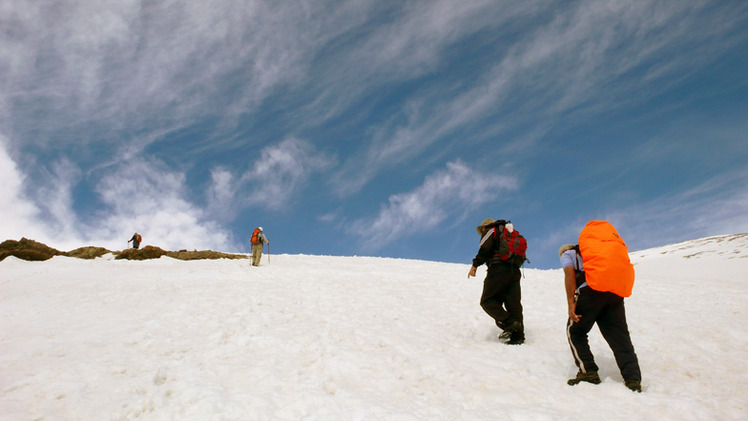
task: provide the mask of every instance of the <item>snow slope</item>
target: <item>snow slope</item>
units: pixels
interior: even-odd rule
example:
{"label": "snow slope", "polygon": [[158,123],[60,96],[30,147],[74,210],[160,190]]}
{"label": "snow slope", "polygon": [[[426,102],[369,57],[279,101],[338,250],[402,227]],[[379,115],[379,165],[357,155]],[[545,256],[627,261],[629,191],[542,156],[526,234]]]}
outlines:
{"label": "snow slope", "polygon": [[0,263],[0,420],[361,420],[376,419],[399,420],[581,420],[604,419],[708,420],[745,419],[748,412],[748,376],[743,367],[748,358],[748,235],[703,239],[631,254],[638,272],[633,296],[626,300],[629,325],[643,373],[643,394],[634,394],[624,387],[611,352],[595,328],[590,337],[604,383],[569,387],[565,380],[576,372],[564,333],[566,311],[561,270],[526,270],[522,283],[528,343],[512,347],[496,342],[497,330],[478,305],[482,281],[466,278],[469,265],[380,258],[274,255],[260,267],[250,267],[248,260],[180,261],[165,257],[150,261],[114,261],[110,256],[92,261],[57,257],[45,262],[26,262],[11,257]]}

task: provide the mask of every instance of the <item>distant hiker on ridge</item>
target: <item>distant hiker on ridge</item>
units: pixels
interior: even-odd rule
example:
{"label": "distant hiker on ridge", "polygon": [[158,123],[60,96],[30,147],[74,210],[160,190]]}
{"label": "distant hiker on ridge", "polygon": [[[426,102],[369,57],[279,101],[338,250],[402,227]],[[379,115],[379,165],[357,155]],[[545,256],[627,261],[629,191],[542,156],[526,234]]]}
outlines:
{"label": "distant hiker on ridge", "polygon": [[269,241],[263,232],[263,227],[257,227],[253,232],[252,236],[250,240],[252,247],[252,266],[259,266],[262,255],[263,250],[263,246],[265,243],[269,244]]}
{"label": "distant hiker on ridge", "polygon": [[579,369],[575,378],[568,380],[568,384],[573,386],[581,382],[596,384],[601,382],[588,339],[588,333],[596,322],[602,335],[612,350],[626,387],[636,392],[641,392],[641,374],[637,356],[632,343],[628,329],[624,305],[624,297],[630,297],[634,281],[634,269],[629,259],[627,247],[612,225],[605,221],[590,221],[581,232],[578,245],[569,244],[561,246],[559,250],[561,265],[564,271],[566,295],[568,306],[567,336],[575,363]]}
{"label": "distant hiker on ridge", "polygon": [[131,239],[129,240],[128,241],[128,245],[131,241],[133,243],[132,246],[134,249],[138,249],[142,239],[141,235],[136,232],[135,232]]}
{"label": "distant hiker on ridge", "polygon": [[477,267],[485,263],[488,267],[480,303],[485,312],[494,319],[496,324],[502,331],[497,338],[506,344],[517,345],[524,343],[525,339],[523,320],[523,309],[521,304],[520,267],[526,259],[526,252],[527,244],[524,238],[515,230],[511,221],[500,220],[496,221],[488,217],[476,229],[481,238],[479,251],[473,260],[472,266],[468,274],[468,278],[476,276]]}

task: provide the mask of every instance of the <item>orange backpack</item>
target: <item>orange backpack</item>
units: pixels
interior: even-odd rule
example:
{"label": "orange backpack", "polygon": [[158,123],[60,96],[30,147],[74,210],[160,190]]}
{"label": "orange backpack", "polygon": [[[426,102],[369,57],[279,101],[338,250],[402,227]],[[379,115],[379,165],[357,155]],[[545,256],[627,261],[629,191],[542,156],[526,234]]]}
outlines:
{"label": "orange backpack", "polygon": [[251,243],[254,244],[260,243],[259,235],[260,231],[259,228],[256,228],[253,232],[252,236],[250,240]]}
{"label": "orange backpack", "polygon": [[581,232],[579,238],[579,249],[583,260],[586,282],[594,290],[605,292],[611,292],[622,297],[629,297],[632,292],[635,275],[634,268],[629,259],[628,248],[613,226],[606,221],[593,221],[589,222]]}

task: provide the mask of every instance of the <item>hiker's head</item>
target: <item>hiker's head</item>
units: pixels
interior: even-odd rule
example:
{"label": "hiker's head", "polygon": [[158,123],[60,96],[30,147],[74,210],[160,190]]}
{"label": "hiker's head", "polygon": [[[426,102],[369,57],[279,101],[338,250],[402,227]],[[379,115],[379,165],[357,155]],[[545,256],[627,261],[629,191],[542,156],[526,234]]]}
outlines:
{"label": "hiker's head", "polygon": [[572,249],[576,246],[573,244],[565,244],[561,246],[559,250],[559,256],[560,256],[567,251]]}
{"label": "hiker's head", "polygon": [[258,227],[259,232],[260,231],[263,231],[263,227]]}
{"label": "hiker's head", "polygon": [[477,233],[481,236],[485,235],[489,225],[493,224],[496,221],[491,218],[486,218],[480,225],[476,227]]}

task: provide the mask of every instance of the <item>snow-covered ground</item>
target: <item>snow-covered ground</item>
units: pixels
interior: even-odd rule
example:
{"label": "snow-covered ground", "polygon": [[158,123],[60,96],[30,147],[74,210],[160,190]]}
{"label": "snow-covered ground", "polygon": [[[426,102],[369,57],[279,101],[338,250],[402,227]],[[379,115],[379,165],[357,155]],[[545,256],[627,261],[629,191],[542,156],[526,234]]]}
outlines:
{"label": "snow-covered ground", "polygon": [[631,254],[638,272],[633,296],[626,300],[629,325],[643,373],[643,394],[631,393],[623,384],[611,352],[595,328],[590,337],[603,382],[599,385],[566,386],[566,380],[576,372],[565,337],[566,308],[561,270],[524,270],[523,285],[527,343],[521,346],[506,346],[496,341],[497,330],[478,305],[484,268],[478,278],[466,279],[469,265],[378,258],[273,255],[259,267],[251,267],[248,260],[180,261],[165,257],[150,261],[114,261],[110,256],[92,261],[58,257],[45,262],[27,262],[10,257],[0,263],[0,419],[5,420],[380,420],[591,420],[596,419],[708,420],[747,419],[748,408],[748,235],[698,240]]}

